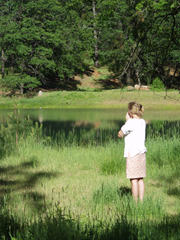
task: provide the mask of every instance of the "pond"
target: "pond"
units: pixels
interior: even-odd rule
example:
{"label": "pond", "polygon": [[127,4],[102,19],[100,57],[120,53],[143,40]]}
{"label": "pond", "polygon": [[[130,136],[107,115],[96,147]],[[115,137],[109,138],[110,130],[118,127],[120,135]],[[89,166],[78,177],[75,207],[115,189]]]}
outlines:
{"label": "pond", "polygon": [[[123,109],[23,109],[19,110],[21,116],[30,116],[30,118],[36,121],[42,122],[47,121],[57,122],[68,121],[81,121],[94,122],[99,121],[104,122],[104,121],[108,122],[110,121],[112,122],[118,120],[124,120],[126,111]],[[173,110],[145,110],[144,117],[144,119],[148,121],[157,120],[164,120],[173,121],[180,120],[180,110],[175,111]],[[0,121],[7,118],[8,114],[13,113],[15,111],[11,110],[0,109]]]}
{"label": "pond", "polygon": [[[43,132],[46,136],[50,136],[58,141],[71,141],[81,142],[85,143],[91,141],[100,142],[104,143],[109,137],[112,139],[117,140],[117,132],[124,123],[126,111],[119,109],[38,109],[36,110],[24,109],[19,111],[20,118],[21,117],[29,116],[32,121],[41,123],[43,127]],[[154,111],[146,110],[143,118],[147,121],[147,136],[153,137],[160,136],[166,137],[179,136],[180,134],[180,111]],[[7,119],[9,114],[14,114],[14,110],[0,110],[0,120],[1,122]]]}

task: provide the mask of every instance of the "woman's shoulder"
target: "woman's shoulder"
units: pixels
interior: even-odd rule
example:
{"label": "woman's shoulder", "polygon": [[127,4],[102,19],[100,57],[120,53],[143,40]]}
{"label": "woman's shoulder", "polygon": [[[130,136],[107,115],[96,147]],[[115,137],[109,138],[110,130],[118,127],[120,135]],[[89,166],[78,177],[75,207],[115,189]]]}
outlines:
{"label": "woman's shoulder", "polygon": [[131,124],[136,125],[140,125],[138,124],[142,125],[146,125],[146,121],[142,118],[138,118],[140,119],[134,119],[134,122],[133,120]]}
{"label": "woman's shoulder", "polygon": [[146,122],[142,117],[141,119],[141,124],[145,126],[146,126]]}
{"label": "woman's shoulder", "polygon": [[142,118],[141,117],[142,123],[143,121],[146,125],[146,121]]}
{"label": "woman's shoulder", "polygon": [[146,124],[146,121],[142,118],[131,118],[127,120],[126,123],[129,124],[135,124],[140,122]]}

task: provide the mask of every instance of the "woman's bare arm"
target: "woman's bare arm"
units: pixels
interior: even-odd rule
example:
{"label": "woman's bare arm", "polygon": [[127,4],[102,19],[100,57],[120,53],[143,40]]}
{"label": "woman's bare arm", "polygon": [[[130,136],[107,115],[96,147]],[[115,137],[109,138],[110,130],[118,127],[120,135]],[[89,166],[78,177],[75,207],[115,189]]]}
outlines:
{"label": "woman's bare arm", "polygon": [[125,137],[124,136],[124,134],[121,129],[118,133],[118,137],[121,138]]}

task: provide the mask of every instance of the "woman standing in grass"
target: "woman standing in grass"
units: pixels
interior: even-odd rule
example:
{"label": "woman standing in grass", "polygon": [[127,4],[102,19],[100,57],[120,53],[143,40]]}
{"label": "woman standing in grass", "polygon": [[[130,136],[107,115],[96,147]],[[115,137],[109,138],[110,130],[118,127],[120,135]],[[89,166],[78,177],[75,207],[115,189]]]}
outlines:
{"label": "woman standing in grass", "polygon": [[137,202],[139,197],[140,201],[143,201],[144,195],[144,182],[143,178],[146,177],[146,158],[145,135],[146,123],[144,119],[142,119],[143,112],[143,108],[142,105],[135,102],[132,102],[128,104],[128,112],[126,116],[126,122],[118,133],[118,137],[123,138],[125,135],[125,143],[124,156],[126,159],[126,175],[128,179],[130,179],[131,183],[132,195],[136,202]]}

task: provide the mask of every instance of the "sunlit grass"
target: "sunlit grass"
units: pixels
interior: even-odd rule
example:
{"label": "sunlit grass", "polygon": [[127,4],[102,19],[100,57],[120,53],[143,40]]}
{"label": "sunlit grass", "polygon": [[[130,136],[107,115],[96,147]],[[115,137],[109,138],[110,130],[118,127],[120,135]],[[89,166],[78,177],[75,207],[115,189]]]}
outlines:
{"label": "sunlit grass", "polygon": [[12,108],[16,107],[21,108],[71,108],[118,108],[126,108],[129,101],[136,101],[142,103],[146,109],[169,110],[175,110],[180,109],[180,93],[176,90],[168,92],[168,96],[166,99],[164,98],[165,94],[164,92],[142,91],[129,91],[122,89],[113,89],[115,90],[89,91],[66,91],[44,92],[41,97],[35,96],[31,98],[21,97],[20,98],[14,97],[13,98],[3,97],[0,98],[0,108]]}
{"label": "sunlit grass", "polygon": [[179,135],[175,127],[161,135],[164,125],[156,123],[148,129],[149,133],[147,139],[147,177],[145,181],[146,191],[144,203],[136,205],[131,196],[130,184],[125,175],[125,160],[123,156],[124,143],[109,131],[98,130],[97,134],[90,131],[90,135],[83,129],[78,132],[72,129],[70,134],[62,133],[51,139],[32,128],[31,132],[27,135],[25,139],[20,137],[16,148],[1,159],[0,198],[1,202],[0,221],[0,237],[5,236],[7,237],[9,233],[17,239],[51,239],[69,239],[118,239],[124,237],[124,239],[138,239],[156,239],[158,232],[163,240],[169,235],[172,239],[178,239],[180,202],[178,189],[180,184],[179,161]]}

